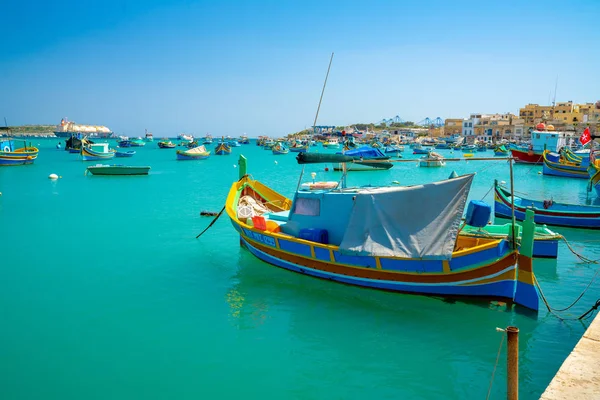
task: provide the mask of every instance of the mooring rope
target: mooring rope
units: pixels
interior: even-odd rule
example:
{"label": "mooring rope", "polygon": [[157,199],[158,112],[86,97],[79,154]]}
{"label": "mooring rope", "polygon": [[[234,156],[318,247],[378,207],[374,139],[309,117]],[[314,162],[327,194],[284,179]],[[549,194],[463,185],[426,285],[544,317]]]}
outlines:
{"label": "mooring rope", "polygon": [[201,233],[196,236],[196,240],[197,239],[209,229],[218,219],[222,214],[226,207],[227,206],[223,206],[223,207],[213,220]]}
{"label": "mooring rope", "polygon": [[600,299],[596,301],[596,302],[588,311],[577,318],[564,318],[558,314],[558,313],[567,311],[577,304],[585,294],[591,286],[596,279],[600,271],[599,267],[594,275],[591,280],[585,288],[577,298],[568,306],[564,308],[560,309],[556,309],[551,306],[548,301],[535,275],[533,277],[534,283],[538,290],[540,295],[540,297],[546,306],[549,312],[553,314],[558,318],[562,320],[580,320],[584,318],[591,313],[600,307]]}
{"label": "mooring rope", "polygon": [[[491,377],[486,398],[486,400],[488,400],[490,396],[493,383],[499,360],[504,341],[506,335],[504,334],[503,334],[500,342],[494,367]],[[504,332],[504,330],[497,327],[497,331],[501,331]]]}
{"label": "mooring rope", "polygon": [[586,257],[578,253],[573,249],[571,245],[564,236],[561,235],[561,239],[564,241],[568,248],[573,254],[586,263],[594,264],[598,264],[600,260],[593,260]]}

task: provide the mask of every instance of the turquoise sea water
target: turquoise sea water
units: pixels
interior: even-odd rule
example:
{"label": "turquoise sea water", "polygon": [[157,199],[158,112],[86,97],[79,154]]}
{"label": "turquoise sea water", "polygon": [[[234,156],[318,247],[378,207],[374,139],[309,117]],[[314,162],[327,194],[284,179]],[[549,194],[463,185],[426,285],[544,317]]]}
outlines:
{"label": "turquoise sea water", "polygon": [[[114,159],[115,163],[152,166],[149,176],[127,177],[84,176],[85,167],[96,162],[82,162],[77,155],[54,149],[58,140],[32,140],[42,150],[34,165],[0,169],[0,399],[196,399],[200,398],[333,399],[446,399],[485,398],[502,334],[495,329],[512,325],[520,328],[520,398],[538,398],[585,330],[587,322],[561,321],[542,309],[537,318],[484,301],[463,301],[383,292],[341,285],[282,270],[261,262],[242,248],[225,214],[201,239],[194,239],[213,219],[199,216],[201,210],[220,211],[232,181],[237,179],[236,157],[242,152],[248,159],[250,174],[286,195],[292,196],[301,167],[296,164],[293,153],[279,157],[252,144],[233,149],[231,156],[214,156],[202,161],[175,161],[175,149],[158,149],[156,142],[145,145],[132,159]],[[471,162],[449,163],[445,168],[417,168],[415,163],[397,164],[390,171],[350,172],[348,184],[413,184],[446,178],[453,169],[460,173],[477,171],[470,197],[479,200],[489,191],[494,178],[510,181],[507,162]],[[582,263],[561,243],[558,260],[535,260],[534,269],[548,300],[556,309],[569,305],[593,277],[597,266]],[[542,167],[515,166],[516,189],[536,198],[585,203],[587,181],[539,176]],[[593,231],[558,228],[576,249],[591,259],[600,259],[599,235]],[[505,398],[505,347],[501,354],[491,397],[495,399]],[[583,313],[600,297],[597,283],[569,313],[573,316]],[[317,172],[317,180],[336,180],[340,175],[317,166],[307,166],[306,173]],[[63,177],[55,182],[47,178],[52,172]]]}

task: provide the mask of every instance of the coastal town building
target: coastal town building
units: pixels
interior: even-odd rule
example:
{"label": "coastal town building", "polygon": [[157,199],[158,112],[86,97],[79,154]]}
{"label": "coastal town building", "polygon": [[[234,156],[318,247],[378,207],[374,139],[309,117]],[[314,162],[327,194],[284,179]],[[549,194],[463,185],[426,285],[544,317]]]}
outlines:
{"label": "coastal town building", "polygon": [[444,135],[449,136],[457,134],[461,134],[463,129],[463,119],[461,118],[453,118],[449,119],[444,120]]}

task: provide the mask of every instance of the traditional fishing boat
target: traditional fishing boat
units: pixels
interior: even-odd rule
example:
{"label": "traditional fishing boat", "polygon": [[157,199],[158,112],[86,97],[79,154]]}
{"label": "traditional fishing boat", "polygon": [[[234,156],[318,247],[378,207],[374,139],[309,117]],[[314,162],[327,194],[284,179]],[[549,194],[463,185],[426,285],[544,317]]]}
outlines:
{"label": "traditional fishing boat", "polygon": [[131,157],[136,154],[136,151],[132,150],[126,151],[121,151],[117,150],[115,153],[115,156],[118,157]]}
{"label": "traditional fishing boat", "polygon": [[445,166],[445,162],[443,156],[437,153],[431,151],[426,155],[422,156],[419,160],[419,166],[422,167],[441,167]]}
{"label": "traditional fishing boat", "polygon": [[573,178],[584,179],[588,179],[588,175],[587,170],[589,166],[589,159],[579,159],[579,162],[575,162],[569,161],[559,153],[555,153],[547,150],[543,152],[543,174],[553,176]]}
{"label": "traditional fishing boat", "polygon": [[177,145],[168,140],[162,140],[157,143],[159,148],[164,149],[168,148],[168,149],[177,147],[175,146]]}
{"label": "traditional fishing boat", "polygon": [[204,145],[211,144],[213,143],[213,139],[211,135],[209,134],[207,134],[204,138],[202,144]]}
{"label": "traditional fishing boat", "polygon": [[323,143],[323,147],[325,148],[332,149],[336,149],[340,147],[339,140],[336,138],[330,138],[324,142]]}
{"label": "traditional fishing boat", "polygon": [[389,145],[384,148],[384,152],[387,153],[401,153],[404,151],[404,147],[403,146],[393,145]]}
{"label": "traditional fishing boat", "polygon": [[218,144],[215,150],[215,154],[218,155],[230,155],[231,153],[231,149],[228,145],[228,144],[223,142]]}
{"label": "traditional fishing boat", "polygon": [[293,152],[304,152],[308,151],[308,143],[302,143],[294,142],[289,148],[290,151]]}
{"label": "traditional fishing boat", "polygon": [[115,155],[115,151],[110,149],[108,143],[95,143],[82,146],[81,151],[82,160],[86,161],[105,160],[113,158]]}
{"label": "traditional fishing boat", "polygon": [[527,148],[519,147],[511,147],[512,156],[517,163],[523,163],[541,165],[543,164],[543,154],[545,150],[556,152],[561,148],[567,146],[569,141],[573,140],[572,135],[567,133],[554,131],[554,127],[541,123],[536,126],[536,130],[531,132],[531,143]]}
{"label": "traditional fishing boat", "polygon": [[82,145],[93,143],[93,142],[89,140],[84,136],[80,134],[72,134],[65,142],[65,150],[71,153],[80,153]]}
{"label": "traditional fishing boat", "polygon": [[153,134],[145,130],[145,135],[144,140],[147,142],[153,142]]}
{"label": "traditional fishing boat", "polygon": [[264,150],[271,150],[272,148],[276,143],[274,140],[268,138],[263,141],[261,146],[262,146]]}
{"label": "traditional fishing boat", "polygon": [[431,150],[428,148],[426,148],[422,145],[418,143],[412,146],[413,152],[413,154],[428,154]]}
{"label": "traditional fishing boat", "polygon": [[478,147],[473,144],[469,144],[471,145],[463,145],[461,148],[462,152],[469,153],[476,151],[477,148]]}
{"label": "traditional fishing boat", "polygon": [[[342,178],[342,186],[329,190],[297,190],[292,201],[246,174],[245,158],[240,157],[239,180],[233,183],[226,201],[225,209],[244,246],[259,259],[279,267],[304,274],[337,282],[377,289],[428,295],[481,297],[507,300],[537,311],[538,307],[538,295],[534,285],[531,255],[533,243],[533,213],[529,212],[520,253],[504,239],[472,238],[458,235],[460,222],[472,180],[473,174],[428,184],[405,187],[346,187]],[[322,162],[311,153],[300,153],[297,158],[300,164]],[[467,213],[467,220],[474,226],[482,226],[478,222],[481,209]],[[419,204],[419,213],[408,207],[399,207],[398,204]],[[492,211],[487,207],[487,220]]]}
{"label": "traditional fishing boat", "polygon": [[[11,166],[33,164],[38,155],[39,150],[30,143],[28,147],[25,140],[1,137],[0,140],[0,166]],[[22,147],[18,147],[20,143],[22,143]],[[8,128],[3,129],[8,131]]]}
{"label": "traditional fishing boat", "polygon": [[151,167],[149,166],[136,166],[114,165],[106,165],[98,164],[94,166],[89,166],[86,170],[86,175],[88,171],[93,175],[116,175],[120,176],[127,175],[147,175]]}
{"label": "traditional fishing boat", "polygon": [[[331,158],[333,162],[333,169],[337,171],[342,171],[344,168],[344,163],[347,171],[361,171],[384,170],[392,168],[393,164],[389,161],[390,157],[386,155],[378,148],[374,148],[367,146],[363,146],[358,148],[346,150],[342,153],[338,153],[334,155],[330,155],[322,154],[325,160]],[[320,157],[317,155],[313,155],[313,157]]]}
{"label": "traditional fishing boat", "polygon": [[[534,232],[533,257],[538,258],[557,258],[558,252],[558,244],[563,236],[551,230],[545,225],[536,226]],[[460,235],[475,237],[480,237],[500,239],[507,239],[511,234],[512,224],[508,223],[503,225],[489,225],[479,228],[466,225],[460,232]],[[515,224],[515,234],[520,242],[521,238],[522,226],[519,224]]]}
{"label": "traditional fishing boat", "polygon": [[289,150],[283,143],[279,142],[274,146],[271,148],[273,155],[281,155],[288,154],[289,152]]}
{"label": "traditional fishing boat", "polygon": [[206,150],[205,146],[202,145],[188,150],[177,150],[176,153],[177,160],[200,160],[209,158],[211,152]]}
{"label": "traditional fishing boat", "polygon": [[[570,227],[575,228],[600,229],[600,206],[594,206],[567,204],[555,202],[551,199],[545,200],[533,200],[514,196],[514,202],[515,218],[520,221],[524,220],[527,209],[535,211],[535,222],[541,224]],[[510,192],[500,186],[496,180],[494,183],[494,212],[497,217],[511,218],[511,197]]]}
{"label": "traditional fishing boat", "polygon": [[250,140],[247,135],[243,134],[245,135],[240,136],[239,141],[242,144],[250,144]]}
{"label": "traditional fishing boat", "polygon": [[588,173],[590,178],[589,182],[588,191],[590,191],[593,187],[596,192],[597,196],[600,197],[600,159],[594,159],[593,161],[592,159],[588,168]]}
{"label": "traditional fishing boat", "polygon": [[497,156],[508,156],[509,151],[508,150],[504,145],[501,145],[494,148],[494,155]]}
{"label": "traditional fishing boat", "polygon": [[132,145],[132,143],[130,139],[126,139],[118,141],[117,145],[122,148],[131,147]]}
{"label": "traditional fishing boat", "polygon": [[138,138],[134,138],[130,140],[130,146],[133,147],[141,147],[145,146],[145,143],[143,139],[139,137]]}

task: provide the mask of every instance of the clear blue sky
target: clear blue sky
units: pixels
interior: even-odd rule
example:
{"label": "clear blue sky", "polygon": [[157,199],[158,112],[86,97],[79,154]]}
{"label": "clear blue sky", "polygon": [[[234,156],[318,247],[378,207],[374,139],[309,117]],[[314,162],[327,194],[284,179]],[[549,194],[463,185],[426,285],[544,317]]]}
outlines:
{"label": "clear blue sky", "polygon": [[59,122],[62,116],[83,124],[105,124],[120,135],[141,136],[145,127],[159,136],[188,132],[200,135],[210,132],[216,135],[263,134],[279,136],[311,126],[331,51],[336,52],[318,123],[326,125],[374,122],[397,115],[416,122],[428,117],[464,117],[473,112],[518,112],[519,107],[529,102],[548,104],[558,75],[557,101],[591,102],[600,99],[598,32],[599,0],[583,0],[572,3],[549,1],[458,2],[454,1],[262,1],[161,1],[70,0],[53,2],[9,0],[0,6],[0,117],[6,116],[10,125]]}

